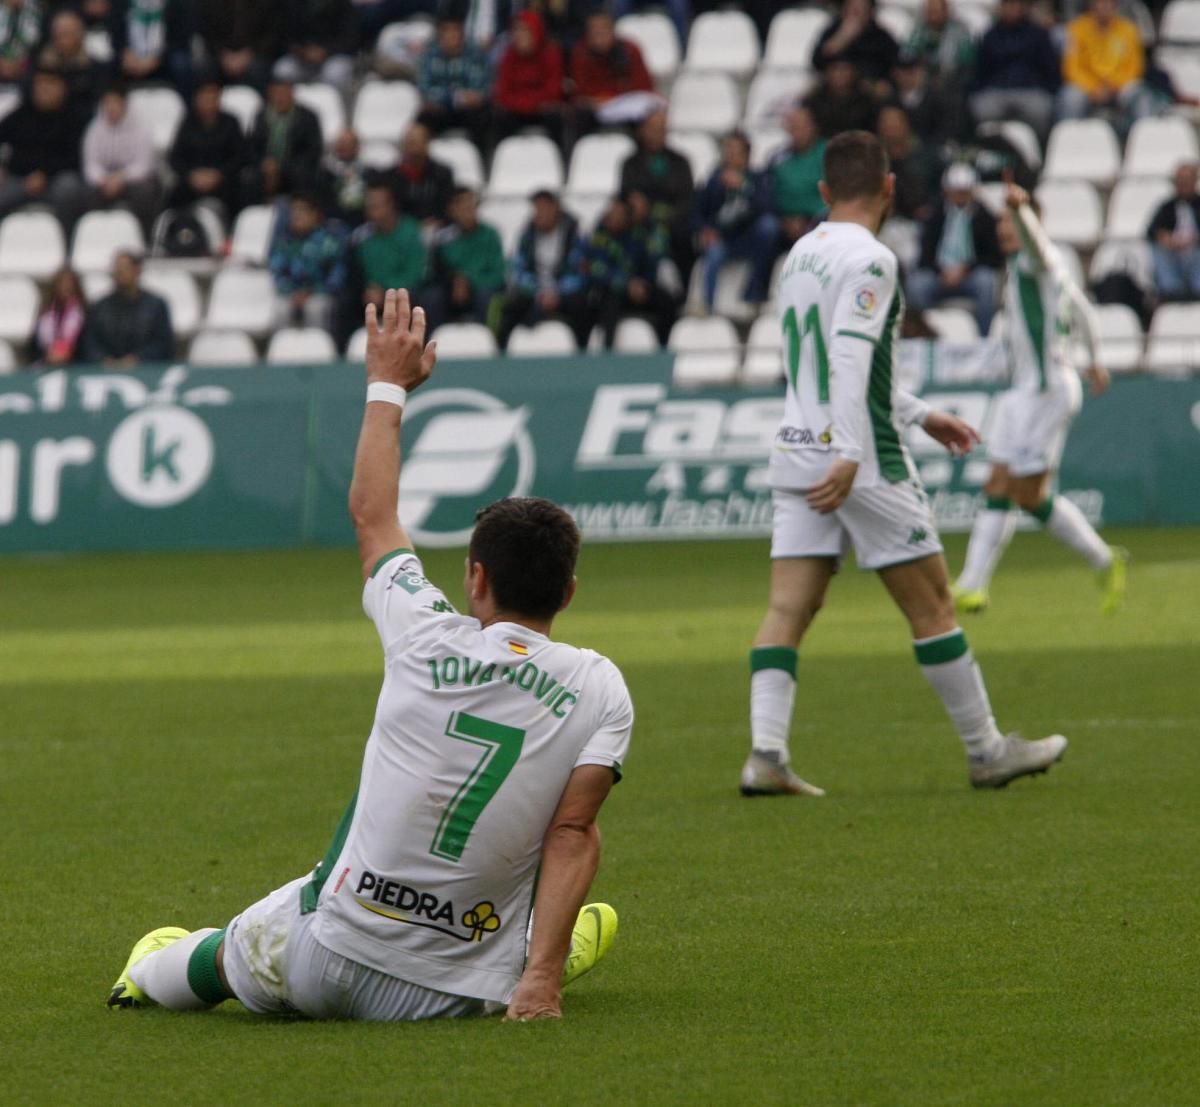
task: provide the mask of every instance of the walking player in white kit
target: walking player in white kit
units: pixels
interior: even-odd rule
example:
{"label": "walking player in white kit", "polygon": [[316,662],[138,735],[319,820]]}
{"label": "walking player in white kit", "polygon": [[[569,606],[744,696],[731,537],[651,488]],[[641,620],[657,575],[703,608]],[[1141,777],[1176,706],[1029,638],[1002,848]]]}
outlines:
{"label": "walking player in white kit", "polygon": [[966,748],[970,783],[977,787],[1002,787],[1018,776],[1045,771],[1065,751],[1066,739],[1058,735],[1031,742],[998,731],[980,671],[956,621],[943,555],[932,513],[901,437],[901,427],[916,422],[953,452],[966,453],[978,438],[966,424],[896,389],[893,355],[903,308],[895,256],[875,236],[891,205],[894,183],[882,145],[866,131],[837,135],[825,149],[821,192],[830,209],[827,220],[796,243],[785,262],[777,297],[782,316],[788,381],[784,417],[769,464],[774,510],[769,608],[750,652],[752,750],[741,773],[742,794],[823,795],[791,770],[788,743],[795,692],[799,642],[818,610],[847,545],[853,545],[860,568],[876,571],[909,623],[918,664],[937,693]]}
{"label": "walking player in white kit", "polygon": [[224,930],[157,929],[138,942],[108,1001],[114,1008],[156,1003],[174,1010],[204,1009],[232,997],[257,1013],[297,1012],[316,1018],[395,1020],[461,1016],[503,1010],[514,1019],[560,1016],[560,987],[594,966],[616,935],[616,914],[605,904],[582,905],[600,859],[596,815],[622,770],[634,715],[623,678],[609,659],[550,639],[552,619],[572,599],[580,534],[568,514],[544,499],[502,499],[479,512],[466,563],[467,614],[460,614],[427,578],[397,517],[400,422],[407,391],[430,376],[437,353],[424,343],[425,312],[410,310],[407,292],[387,292],[381,326],[368,306],[367,400],[349,499],[365,576],[363,606],[379,632],[385,659],[384,679],[356,793],[321,864],[242,912]]}
{"label": "walking player in white kit", "polygon": [[975,517],[963,570],[954,587],[958,610],[978,614],[989,606],[989,582],[1016,528],[1014,505],[1040,522],[1050,534],[1081,555],[1096,572],[1103,595],[1100,609],[1107,615],[1118,610],[1125,588],[1127,554],[1103,541],[1074,502],[1053,492],[1053,483],[1070,426],[1082,401],[1079,377],[1068,350],[1069,339],[1077,330],[1088,350],[1087,378],[1094,394],[1105,392],[1110,377],[1097,358],[1098,325],[1091,305],[1076,284],[1039,221],[1026,191],[1010,184],[997,230],[999,243],[1008,260],[1003,309],[1004,337],[1012,371],[1011,387],[1000,400],[987,449],[993,467],[984,488],[985,506]]}

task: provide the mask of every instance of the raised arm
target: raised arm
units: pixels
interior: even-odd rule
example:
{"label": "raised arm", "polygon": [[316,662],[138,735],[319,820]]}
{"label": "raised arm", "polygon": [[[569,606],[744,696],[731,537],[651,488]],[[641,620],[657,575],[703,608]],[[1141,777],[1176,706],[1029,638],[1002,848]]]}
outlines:
{"label": "raised arm", "polygon": [[356,533],[365,581],[379,558],[398,548],[411,548],[411,543],[398,518],[401,420],[406,394],[429,377],[436,361],[436,343],[425,344],[426,317],[423,308],[411,308],[407,290],[387,290],[380,324],[374,304],[368,305],[364,316],[368,338],[366,362],[367,400],[356,454],[349,496],[349,509]]}

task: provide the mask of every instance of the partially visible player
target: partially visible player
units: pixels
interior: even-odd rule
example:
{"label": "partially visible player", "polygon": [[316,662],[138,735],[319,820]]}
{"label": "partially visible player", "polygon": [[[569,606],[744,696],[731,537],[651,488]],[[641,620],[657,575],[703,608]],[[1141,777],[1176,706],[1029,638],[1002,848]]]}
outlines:
{"label": "partially visible player", "polygon": [[[967,452],[979,438],[966,424],[896,389],[894,354],[903,307],[895,256],[875,236],[891,205],[894,183],[882,145],[867,132],[845,132],[832,139],[825,150],[821,192],[830,209],[827,220],[796,243],[784,264],[778,296],[784,330],[788,377],[784,417],[769,463],[774,509],[769,607],[750,653],[752,750],[741,773],[742,794],[823,795],[791,770],[788,741],[794,699],[799,642],[819,609],[846,547],[852,543],[860,568],[876,571],[910,626],[917,661],[944,706],[965,747],[970,781],[975,787],[1001,787],[1020,776],[1044,771],[1062,756],[1068,742],[1059,734],[1029,742],[997,729],[982,676],[956,618],[943,555],[932,513],[901,436],[902,425],[916,422],[955,453]],[[847,694],[869,694],[870,674],[848,675]]]}
{"label": "partially visible player", "polygon": [[1053,492],[1054,480],[1071,423],[1082,402],[1080,380],[1067,346],[1076,329],[1088,348],[1088,366],[1084,372],[1094,394],[1105,392],[1110,378],[1097,357],[1098,326],[1091,303],[1077,286],[1034,212],[1027,192],[1010,184],[998,228],[999,243],[1008,260],[1003,309],[1004,332],[1012,371],[1012,386],[999,401],[987,452],[993,466],[984,490],[985,506],[975,517],[964,566],[953,591],[960,611],[979,614],[989,606],[989,582],[1016,527],[1014,504],[1040,522],[1048,533],[1080,554],[1097,573],[1102,592],[1101,612],[1111,614],[1120,606],[1125,589],[1127,554],[1104,543],[1075,503]]}
{"label": "partially visible player", "polygon": [[603,656],[550,639],[553,620],[574,595],[579,532],[570,515],[545,499],[503,499],[479,512],[466,561],[467,615],[460,615],[428,579],[397,517],[401,417],[407,390],[420,385],[434,369],[435,349],[424,344],[425,312],[410,312],[407,292],[388,291],[379,328],[374,304],[367,307],[367,400],[349,495],[364,577],[363,605],[381,636],[386,668],[357,791],[321,864],[240,913],[225,929],[151,931],[136,945],[107,1002],[114,1008],[156,1003],[174,1010],[198,1010],[235,997],[255,1013],[387,1021],[470,1015],[506,1008],[509,1019],[559,1017],[561,986],[591,968],[614,940],[617,915],[605,904],[582,905],[600,859],[596,815],[622,769],[634,716],[620,671]]}

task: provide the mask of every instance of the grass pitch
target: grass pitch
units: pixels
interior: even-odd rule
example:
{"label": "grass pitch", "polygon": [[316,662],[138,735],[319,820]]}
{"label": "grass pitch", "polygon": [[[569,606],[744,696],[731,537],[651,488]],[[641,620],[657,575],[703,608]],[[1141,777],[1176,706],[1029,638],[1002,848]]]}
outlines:
{"label": "grass pitch", "polygon": [[[967,625],[1003,726],[1034,736],[1061,729],[1073,742],[1063,765],[1001,793],[972,793],[958,744],[912,660],[902,623],[872,576],[842,574],[802,654],[793,754],[800,773],[830,790],[827,800],[742,800],[735,790],[746,743],[747,649],[766,595],[766,543],[593,547],[584,553],[578,602],[559,624],[561,637],[608,652],[626,673],[639,714],[627,775],[604,811],[605,859],[593,894],[618,906],[622,930],[610,959],[567,994],[562,1023],[506,1025],[496,1020],[387,1026],[256,1019],[232,1003],[210,1015],[106,1011],[102,1002],[134,939],[155,925],[215,926],[319,858],[355,782],[379,684],[380,650],[360,607],[355,557],[343,551],[21,559],[0,564],[4,971],[0,1026],[0,1102],[7,1104],[542,1104],[1196,1104],[1199,1100],[1200,757],[1197,738],[1199,532],[1145,530],[1113,536],[1135,552],[1129,603],[1118,619],[1101,620],[1089,573],[1041,535],[1019,535],[995,583],[993,611]],[[461,554],[431,554],[426,569],[457,599]]]}

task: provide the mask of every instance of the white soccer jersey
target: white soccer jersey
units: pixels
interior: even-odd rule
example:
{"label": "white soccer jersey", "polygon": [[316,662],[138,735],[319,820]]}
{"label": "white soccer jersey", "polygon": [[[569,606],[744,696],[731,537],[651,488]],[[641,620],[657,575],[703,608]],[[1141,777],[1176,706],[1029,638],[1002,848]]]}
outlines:
{"label": "white soccer jersey", "polygon": [[[894,356],[903,308],[895,255],[862,225],[827,221],[800,239],[791,249],[782,272],[777,296],[783,330],[787,384],[784,418],[773,447],[769,471],[770,485],[778,489],[807,489],[825,476],[836,455],[860,463],[854,487],[912,479],[915,472],[898,428],[929,409],[896,390]],[[864,343],[871,347],[869,359],[835,357],[835,344]]]}
{"label": "white soccer jersey", "polygon": [[631,701],[618,669],[599,653],[556,642],[511,622],[482,627],[476,619],[456,614],[444,595],[424,577],[419,559],[410,551],[397,551],[383,559],[364,587],[364,608],[378,628],[385,652],[385,676],[364,758],[358,791],[325,857],[301,894],[302,911],[317,911],[313,934],[322,945],[355,961],[416,984],[454,994],[507,1002],[524,967],[527,931],[544,833],[573,768],[589,763],[611,767],[619,778],[634,721]]}

